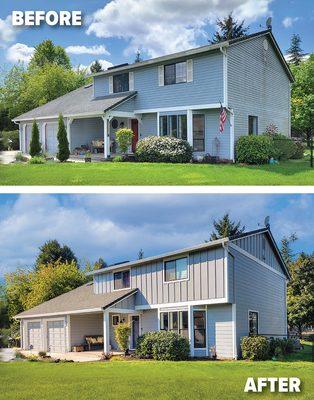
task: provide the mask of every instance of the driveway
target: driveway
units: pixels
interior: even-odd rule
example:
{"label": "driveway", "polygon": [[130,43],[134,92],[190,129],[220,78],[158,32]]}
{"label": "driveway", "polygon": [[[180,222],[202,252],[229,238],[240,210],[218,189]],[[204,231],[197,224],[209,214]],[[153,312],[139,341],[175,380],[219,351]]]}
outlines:
{"label": "driveway", "polygon": [[15,160],[16,154],[20,152],[18,151],[2,151],[4,152],[0,152],[0,163],[4,164],[8,164]]}
{"label": "driveway", "polygon": [[3,348],[5,349],[0,349],[0,361],[4,361],[7,362],[12,360],[15,359],[15,350],[11,348]]}

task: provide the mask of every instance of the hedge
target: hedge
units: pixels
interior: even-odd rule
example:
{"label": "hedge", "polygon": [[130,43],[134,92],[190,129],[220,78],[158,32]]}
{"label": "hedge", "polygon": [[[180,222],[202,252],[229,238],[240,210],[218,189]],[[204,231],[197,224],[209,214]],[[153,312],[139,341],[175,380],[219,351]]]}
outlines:
{"label": "hedge", "polygon": [[267,338],[263,336],[250,336],[248,337],[242,337],[241,343],[242,357],[245,359],[257,361],[258,360],[265,360],[270,358],[270,346],[269,342]]}
{"label": "hedge", "polygon": [[143,139],[138,142],[136,148],[136,156],[138,161],[143,162],[158,162],[181,163],[187,163],[191,161],[192,157],[193,149],[187,141],[167,136],[162,137],[154,136],[150,136]]}
{"label": "hedge", "polygon": [[245,136],[241,136],[238,140],[236,144],[236,161],[240,163],[257,164],[263,164],[268,162],[270,158],[274,156],[273,140],[269,136],[263,135],[249,135]]}

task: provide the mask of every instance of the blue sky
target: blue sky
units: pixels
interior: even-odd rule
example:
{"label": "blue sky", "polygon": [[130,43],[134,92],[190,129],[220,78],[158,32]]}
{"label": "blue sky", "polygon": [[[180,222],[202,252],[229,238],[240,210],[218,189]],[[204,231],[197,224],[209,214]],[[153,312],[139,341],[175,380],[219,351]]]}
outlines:
{"label": "blue sky", "polygon": [[[298,33],[302,36],[304,52],[313,52],[314,23],[314,9],[312,0],[171,0],[167,1],[161,0],[79,0],[75,1],[47,0],[45,2],[37,0],[2,0],[0,14],[0,66],[4,64],[8,67],[19,59],[28,60],[36,44],[48,38],[68,49],[73,65],[81,65],[88,66],[95,59],[101,59],[105,67],[127,61],[132,63],[137,48],[141,48],[143,57],[148,58],[205,44],[214,31],[216,16],[223,16],[232,10],[237,18],[245,18],[250,27],[250,31],[254,32],[265,26],[266,16],[273,16],[273,31],[283,51],[287,50],[292,33]],[[25,29],[12,29],[9,16],[13,10],[26,10],[81,10],[84,16],[84,25],[80,27],[33,27]]]}
{"label": "blue sky", "polygon": [[32,266],[40,245],[50,239],[55,239],[70,246],[83,264],[87,260],[94,261],[102,256],[108,263],[136,259],[139,249],[143,249],[146,257],[200,243],[209,238],[213,219],[222,216],[225,211],[229,211],[233,220],[240,220],[247,230],[255,229],[263,225],[264,218],[269,214],[272,231],[278,243],[282,237],[295,232],[299,238],[294,247],[295,252],[314,252],[313,239],[314,213],[314,195],[244,194],[227,194],[133,195],[111,194],[63,195],[8,195],[2,194],[0,198],[0,277],[20,266]]}

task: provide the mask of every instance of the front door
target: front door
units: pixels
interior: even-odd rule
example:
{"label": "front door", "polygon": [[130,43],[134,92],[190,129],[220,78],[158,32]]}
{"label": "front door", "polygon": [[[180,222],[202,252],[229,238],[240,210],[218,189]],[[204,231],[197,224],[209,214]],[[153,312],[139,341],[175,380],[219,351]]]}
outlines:
{"label": "front door", "polygon": [[136,145],[138,141],[138,120],[136,119],[132,119],[131,122],[131,128],[134,134],[132,141],[132,152],[135,153],[136,147]]}
{"label": "front door", "polygon": [[131,337],[131,348],[133,349],[137,348],[136,347],[137,340],[139,336],[139,316],[132,316],[131,319],[131,330],[132,328]]}

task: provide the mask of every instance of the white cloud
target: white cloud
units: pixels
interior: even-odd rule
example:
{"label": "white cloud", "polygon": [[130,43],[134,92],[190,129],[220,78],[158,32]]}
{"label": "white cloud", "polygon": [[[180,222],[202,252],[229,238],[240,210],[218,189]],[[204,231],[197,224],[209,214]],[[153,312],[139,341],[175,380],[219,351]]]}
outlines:
{"label": "white cloud", "polygon": [[295,18],[289,17],[285,17],[282,22],[282,23],[285,28],[289,28],[293,26],[294,22],[298,21],[300,19],[297,17],[293,17]]}
{"label": "white cloud", "polygon": [[[103,70],[105,70],[109,67],[113,66],[114,65],[110,62],[104,59],[98,59],[98,60],[101,65]],[[88,74],[89,73],[91,72],[90,69],[90,68],[94,61],[88,65],[82,65],[82,64],[77,67],[81,70],[86,70]]]}
{"label": "white cloud", "polygon": [[272,0],[227,0],[223,1],[213,0],[174,0],[170,1],[158,0],[112,0],[87,19],[89,26],[86,34],[94,34],[98,37],[105,38],[114,37],[126,40],[128,44],[125,54],[134,53],[139,47],[153,57],[190,48],[196,45],[196,40],[199,36],[204,35],[204,26],[209,23],[214,24],[217,17],[222,17],[233,11],[235,17],[245,19],[247,23],[254,21],[260,17],[269,14],[269,5]]}
{"label": "white cloud", "polygon": [[12,18],[9,14],[5,19],[0,19],[0,47],[5,47],[7,43],[14,41],[17,34],[19,30],[18,28],[13,27],[11,22]]}
{"label": "white cloud", "polygon": [[6,56],[7,60],[13,63],[21,62],[28,63],[30,60],[32,56],[35,49],[34,47],[30,47],[24,44],[20,43],[16,43],[8,48],[6,54]]}
{"label": "white cloud", "polygon": [[102,45],[86,46],[75,45],[73,46],[69,46],[65,49],[67,53],[72,54],[80,55],[81,54],[99,55],[103,54],[110,55],[110,54],[106,48],[106,47]]}

